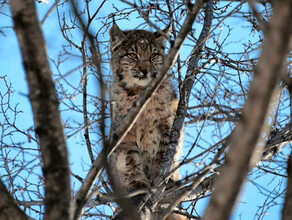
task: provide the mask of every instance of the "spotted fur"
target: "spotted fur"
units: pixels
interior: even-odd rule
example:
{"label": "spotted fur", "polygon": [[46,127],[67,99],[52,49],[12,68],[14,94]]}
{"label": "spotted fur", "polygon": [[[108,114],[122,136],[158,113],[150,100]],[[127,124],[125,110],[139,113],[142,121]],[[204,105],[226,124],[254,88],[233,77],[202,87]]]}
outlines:
{"label": "spotted fur", "polygon": [[[123,188],[129,192],[140,188],[151,187],[159,173],[163,162],[166,149],[177,106],[177,97],[169,76],[163,82],[157,91],[151,98],[132,128],[112,155],[111,160],[115,165]],[[115,23],[110,31],[111,39],[111,50],[112,54],[111,61],[111,66],[114,76],[111,88],[112,116],[112,121],[114,129],[121,123],[123,123],[123,118],[127,113],[135,100],[140,94],[144,87],[146,87],[152,78],[155,78],[158,70],[163,64],[166,39],[159,34],[143,30],[139,30],[121,31]],[[172,180],[176,180],[180,177],[177,170],[172,176]],[[174,158],[177,162],[179,152]]]}

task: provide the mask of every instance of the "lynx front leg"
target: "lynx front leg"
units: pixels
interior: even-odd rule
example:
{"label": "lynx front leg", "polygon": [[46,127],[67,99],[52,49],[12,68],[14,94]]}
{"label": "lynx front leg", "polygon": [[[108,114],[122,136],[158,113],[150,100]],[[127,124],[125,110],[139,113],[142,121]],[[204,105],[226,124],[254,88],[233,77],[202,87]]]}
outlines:
{"label": "lynx front leg", "polygon": [[141,154],[140,150],[137,145],[136,142],[122,142],[114,154],[116,163],[116,168],[118,171],[119,177],[122,185],[125,190],[129,192],[132,191],[143,188],[151,187],[150,186],[149,182],[144,173],[141,156]]}
{"label": "lynx front leg", "polygon": [[[166,121],[166,123],[159,125],[158,128],[160,135],[159,147],[156,155],[153,161],[153,163],[151,173],[151,179],[154,183],[159,174],[164,162],[165,158],[166,151],[168,146],[169,138],[171,130],[172,121],[168,120],[170,121]],[[175,181],[179,179],[180,179],[179,171],[177,169],[171,176],[171,180]],[[173,165],[176,166],[177,164],[178,157],[179,153],[179,148],[181,147],[178,147],[177,151],[174,156],[174,158]]]}
{"label": "lynx front leg", "polygon": [[162,142],[160,142],[159,149],[157,153],[155,159],[154,157],[153,162],[150,177],[151,175],[151,181],[154,183],[157,177],[158,176],[163,164],[165,156],[167,144],[169,142],[164,141]]}

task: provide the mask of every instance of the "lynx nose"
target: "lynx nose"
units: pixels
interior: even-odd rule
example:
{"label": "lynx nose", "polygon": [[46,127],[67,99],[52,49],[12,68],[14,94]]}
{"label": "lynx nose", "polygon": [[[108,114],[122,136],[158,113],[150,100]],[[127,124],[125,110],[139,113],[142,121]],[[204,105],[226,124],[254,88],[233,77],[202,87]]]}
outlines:
{"label": "lynx nose", "polygon": [[139,67],[139,70],[144,74],[142,75],[146,76],[148,72],[147,68]]}

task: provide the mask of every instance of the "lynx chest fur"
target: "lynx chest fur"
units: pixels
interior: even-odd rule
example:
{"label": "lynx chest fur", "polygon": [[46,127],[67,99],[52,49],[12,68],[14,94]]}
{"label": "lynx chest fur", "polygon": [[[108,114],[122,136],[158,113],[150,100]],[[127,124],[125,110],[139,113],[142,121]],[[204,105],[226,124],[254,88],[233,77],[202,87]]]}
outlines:
{"label": "lynx chest fur", "polygon": [[[115,151],[111,158],[111,162],[115,165],[122,186],[126,191],[130,191],[145,187],[151,187],[157,176],[162,166],[167,145],[177,106],[177,99],[173,86],[168,76],[163,82],[157,91],[151,98],[135,123],[122,142]],[[150,81],[155,78],[158,70],[163,64],[166,39],[161,34],[141,30],[125,31],[121,31],[115,23],[111,30],[111,49],[112,53],[111,66],[114,76],[113,82],[111,86],[112,120],[114,130],[123,120],[123,119],[130,109],[133,103]],[[179,175],[177,171],[171,178],[177,179]]]}

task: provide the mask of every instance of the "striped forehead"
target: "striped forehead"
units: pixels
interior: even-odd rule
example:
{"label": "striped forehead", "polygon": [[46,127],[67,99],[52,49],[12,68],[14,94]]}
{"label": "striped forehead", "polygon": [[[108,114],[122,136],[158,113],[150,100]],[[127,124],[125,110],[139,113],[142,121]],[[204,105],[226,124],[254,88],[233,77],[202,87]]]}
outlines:
{"label": "striped forehead", "polygon": [[146,39],[141,39],[138,41],[134,44],[133,44],[131,49],[135,52],[137,53],[144,52],[155,52],[156,50],[154,45]]}
{"label": "striped forehead", "polygon": [[138,43],[138,44],[141,48],[142,50],[146,50],[150,44],[147,40],[143,39],[141,39]]}

